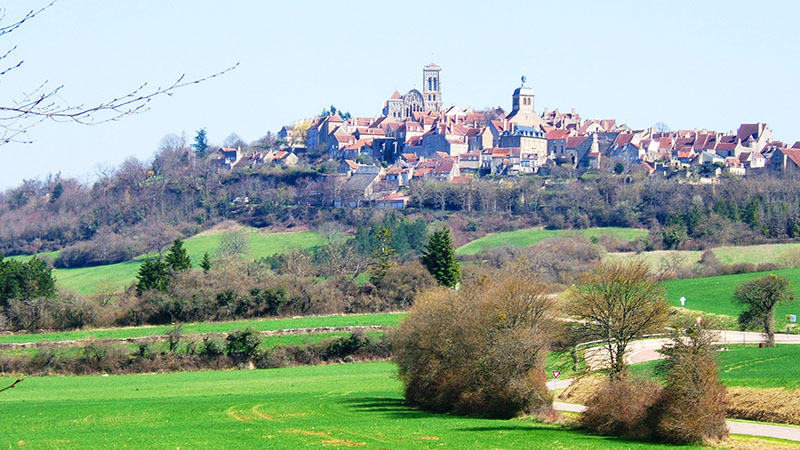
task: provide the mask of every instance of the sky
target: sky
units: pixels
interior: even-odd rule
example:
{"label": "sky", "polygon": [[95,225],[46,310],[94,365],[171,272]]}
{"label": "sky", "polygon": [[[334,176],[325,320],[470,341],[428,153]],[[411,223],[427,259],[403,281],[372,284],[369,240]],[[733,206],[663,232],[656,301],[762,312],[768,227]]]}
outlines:
{"label": "sky", "polygon": [[[403,93],[422,84],[422,67],[433,61],[442,67],[441,82],[444,105],[479,108],[498,106],[510,110],[511,95],[524,74],[536,94],[536,111],[573,108],[585,118],[613,118],[639,129],[662,121],[673,129],[735,130],[742,122],[767,121],[776,138],[791,143],[800,139],[800,93],[798,89],[800,34],[795,31],[800,1],[548,1],[493,2],[455,1],[320,1],[292,2],[176,0],[166,1],[61,0],[10,34],[0,36],[0,54],[17,46],[6,61],[24,61],[21,67],[0,76],[0,105],[9,105],[44,82],[51,87],[63,86],[57,99],[71,105],[92,105],[128,92],[145,82],[152,87],[169,85],[183,74],[190,79],[212,74],[238,63],[238,68],[224,75],[152,100],[148,111],[111,123],[90,126],[45,122],[28,131],[29,144],[10,143],[0,146],[0,189],[10,188],[25,180],[59,173],[91,183],[97,171],[130,158],[151,159],[164,135],[185,133],[188,141],[204,126],[212,143],[220,144],[232,131],[249,142],[302,118],[313,116],[331,104],[359,116],[375,116],[395,89]],[[1,25],[7,25],[47,0],[7,0]]]}

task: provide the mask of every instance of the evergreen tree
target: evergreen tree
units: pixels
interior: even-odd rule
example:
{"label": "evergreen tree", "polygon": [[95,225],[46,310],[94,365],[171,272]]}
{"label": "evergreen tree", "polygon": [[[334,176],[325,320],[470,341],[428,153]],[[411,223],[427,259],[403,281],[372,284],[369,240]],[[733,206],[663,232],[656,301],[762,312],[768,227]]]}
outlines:
{"label": "evergreen tree", "polygon": [[442,285],[454,289],[460,280],[460,268],[456,258],[449,230],[446,227],[436,231],[430,236],[428,244],[424,248],[421,258],[422,263],[436,280]]}
{"label": "evergreen tree", "polygon": [[148,290],[154,289],[162,291],[166,291],[168,286],[170,274],[169,266],[160,258],[155,259],[149,258],[144,261],[137,274],[137,292],[141,293]]}
{"label": "evergreen tree", "polygon": [[392,233],[388,225],[380,228],[376,235],[376,246],[373,252],[372,259],[370,266],[370,279],[371,283],[376,284],[382,280],[393,263],[392,261],[396,253],[392,245]]}
{"label": "evergreen tree", "polygon": [[185,271],[191,268],[191,260],[187,252],[183,246],[183,242],[179,239],[175,239],[166,256],[165,261],[168,267],[174,271],[178,272]]}
{"label": "evergreen tree", "polygon": [[200,267],[205,273],[209,272],[211,268],[211,264],[210,257],[208,253],[209,252],[204,252],[203,256],[200,262]]}
{"label": "evergreen tree", "polygon": [[56,293],[55,282],[51,268],[41,259],[34,257],[25,262],[14,260],[6,260],[0,253],[0,306],[7,307],[9,299],[29,299],[41,297],[51,297]]}
{"label": "evergreen tree", "polygon": [[199,157],[203,157],[207,154],[208,148],[208,142],[207,133],[205,128],[200,128],[202,129],[197,130],[192,146],[196,155]]}

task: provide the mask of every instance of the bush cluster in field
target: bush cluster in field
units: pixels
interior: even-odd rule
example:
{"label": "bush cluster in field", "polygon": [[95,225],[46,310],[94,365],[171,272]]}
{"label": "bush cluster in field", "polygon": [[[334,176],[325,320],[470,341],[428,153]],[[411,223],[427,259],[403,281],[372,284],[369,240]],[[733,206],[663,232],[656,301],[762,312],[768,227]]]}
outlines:
{"label": "bush cluster in field", "polygon": [[45,347],[32,354],[6,355],[0,358],[0,372],[33,375],[73,374],[78,375],[107,373],[115,374],[187,371],[232,368],[252,365],[257,368],[272,368],[299,365],[310,365],[331,362],[346,362],[390,358],[391,351],[388,343],[383,336],[373,336],[357,331],[345,337],[334,338],[308,345],[286,345],[260,349],[261,334],[253,329],[235,330],[224,339],[220,338],[184,339],[180,327],[175,327],[167,332],[169,339],[167,348],[159,348],[152,342],[140,343],[135,346],[92,342],[80,348],[68,347]]}

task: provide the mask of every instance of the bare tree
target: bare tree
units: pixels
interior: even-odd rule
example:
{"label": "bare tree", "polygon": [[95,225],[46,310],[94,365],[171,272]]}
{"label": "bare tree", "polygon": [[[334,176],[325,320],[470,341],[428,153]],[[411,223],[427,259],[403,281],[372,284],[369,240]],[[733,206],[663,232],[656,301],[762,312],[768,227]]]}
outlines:
{"label": "bare tree", "polygon": [[[215,78],[237,68],[237,64],[213,74],[194,79],[187,80],[184,73],[169,85],[152,87],[146,82],[119,96],[91,105],[75,105],[62,102],[59,94],[64,85],[53,86],[47,81],[42,82],[6,105],[0,105],[0,146],[12,142],[21,143],[33,142],[26,136],[29,130],[45,121],[70,122],[86,125],[91,125],[120,120],[126,116],[143,112],[148,110],[149,103],[153,98],[164,95],[170,96],[177,89]],[[0,25],[0,38],[6,37],[37,16],[54,5],[57,0],[53,0],[41,8],[31,10],[21,18],[5,26]],[[15,57],[16,44],[0,54],[0,78],[23,67],[24,61]],[[0,15],[0,24],[2,24],[6,12],[4,9]]]}
{"label": "bare tree", "polygon": [[585,323],[589,335],[605,342],[612,377],[621,372],[625,365],[624,354],[630,342],[652,332],[663,330],[668,314],[669,307],[663,298],[663,290],[660,284],[651,274],[646,264],[643,260],[615,263],[601,263],[585,277],[584,282],[576,289],[570,306],[571,312]]}

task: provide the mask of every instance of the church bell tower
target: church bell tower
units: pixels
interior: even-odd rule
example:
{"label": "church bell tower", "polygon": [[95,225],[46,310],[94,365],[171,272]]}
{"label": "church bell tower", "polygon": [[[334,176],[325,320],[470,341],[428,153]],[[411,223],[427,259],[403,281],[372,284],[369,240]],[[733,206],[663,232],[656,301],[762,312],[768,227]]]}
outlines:
{"label": "church bell tower", "polygon": [[424,110],[438,112],[442,110],[442,101],[440,81],[440,73],[441,69],[438,65],[431,63],[423,68],[423,92]]}

